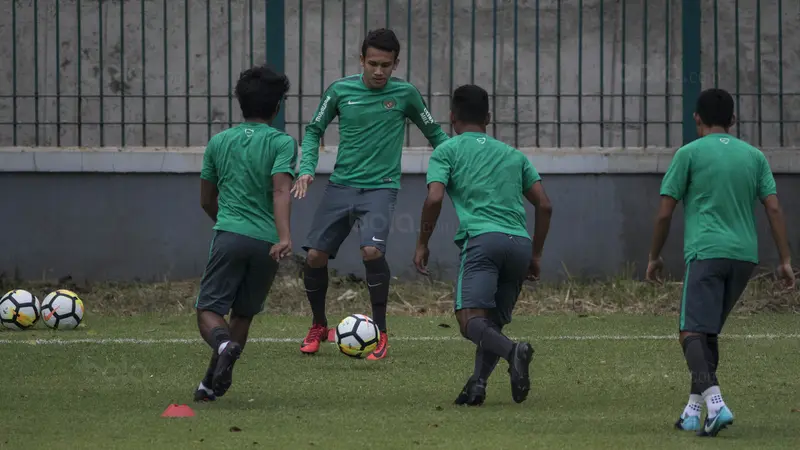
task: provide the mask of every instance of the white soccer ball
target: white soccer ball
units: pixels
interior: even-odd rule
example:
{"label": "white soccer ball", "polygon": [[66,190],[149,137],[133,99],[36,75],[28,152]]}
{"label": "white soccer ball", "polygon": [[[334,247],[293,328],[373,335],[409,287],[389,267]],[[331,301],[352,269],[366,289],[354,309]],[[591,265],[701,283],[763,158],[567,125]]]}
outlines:
{"label": "white soccer ball", "polygon": [[336,327],[335,338],[336,343],[340,351],[348,356],[356,358],[364,358],[374,351],[378,344],[380,335],[378,327],[370,317],[360,314],[354,314],[344,318]]}
{"label": "white soccer ball", "polygon": [[73,292],[65,289],[59,289],[47,295],[42,303],[41,312],[41,316],[45,324],[50,328],[60,330],[68,330],[77,328],[81,322],[84,314],[84,308],[83,303],[79,296]]}
{"label": "white soccer ball", "polygon": [[30,328],[38,321],[40,313],[40,303],[37,297],[29,292],[21,289],[16,289],[5,294],[0,300],[0,322],[5,327],[12,330],[20,331]]}

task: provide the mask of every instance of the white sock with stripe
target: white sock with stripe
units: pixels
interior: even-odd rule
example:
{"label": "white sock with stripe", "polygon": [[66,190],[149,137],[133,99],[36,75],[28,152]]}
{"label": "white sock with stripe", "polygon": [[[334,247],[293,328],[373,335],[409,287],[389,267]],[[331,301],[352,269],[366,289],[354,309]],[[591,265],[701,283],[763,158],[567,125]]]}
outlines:
{"label": "white sock with stripe", "polygon": [[703,396],[696,394],[691,394],[683,412],[682,417],[686,417],[693,416],[699,417],[701,415],[703,403]]}
{"label": "white sock with stripe", "polygon": [[721,392],[719,386],[712,386],[703,392],[702,396],[706,403],[708,414],[708,418],[712,418],[716,417],[720,409],[726,405],[722,397]]}

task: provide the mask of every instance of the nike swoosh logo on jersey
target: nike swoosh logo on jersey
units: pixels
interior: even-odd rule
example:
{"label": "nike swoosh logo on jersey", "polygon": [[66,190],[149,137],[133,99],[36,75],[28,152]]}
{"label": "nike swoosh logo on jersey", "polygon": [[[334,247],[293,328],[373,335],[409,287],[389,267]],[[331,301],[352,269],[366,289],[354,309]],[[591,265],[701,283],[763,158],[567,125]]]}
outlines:
{"label": "nike swoosh logo on jersey", "polygon": [[355,101],[348,101],[348,105],[354,105],[362,103],[359,101],[353,102]]}

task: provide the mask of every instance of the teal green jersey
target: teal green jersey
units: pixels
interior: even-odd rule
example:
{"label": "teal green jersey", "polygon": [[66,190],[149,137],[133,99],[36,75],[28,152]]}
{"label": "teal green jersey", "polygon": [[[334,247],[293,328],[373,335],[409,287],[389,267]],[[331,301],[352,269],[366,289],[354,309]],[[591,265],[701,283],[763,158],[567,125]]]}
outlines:
{"label": "teal green jersey", "polygon": [[760,150],[728,134],[712,134],[696,140],[680,148],[675,154],[661,185],[661,195],[671,197],[678,201],[683,201],[685,226],[684,237],[684,255],[686,262],[697,259],[725,258],[758,263],[758,250],[755,211],[756,202],[776,193],[776,185],[766,157]]}
{"label": "teal green jersey", "polygon": [[274,215],[272,176],[279,173],[286,173],[293,176],[297,158],[297,143],[292,137],[265,124],[255,123],[244,123],[213,136],[209,142],[205,151],[201,172],[201,178],[216,184],[219,192],[217,222],[213,229],[231,232],[272,243],[278,243],[278,238]]}
{"label": "teal green jersey", "polygon": [[516,149],[483,133],[469,132],[451,138],[433,151],[429,163],[427,174],[427,183],[439,182],[445,185],[459,220],[459,226],[455,238],[456,242],[488,232],[500,232],[530,238],[527,228],[524,194],[533,184],[542,178],[525,155]]}
{"label": "teal green jersey", "polygon": [[370,89],[364,84],[360,74],[335,81],[327,88],[313,117],[306,129],[302,144],[302,154],[299,175],[314,175],[318,161],[320,140],[331,121],[338,115],[340,136],[335,165],[330,182],[360,188],[400,187],[401,162],[406,118],[415,123],[434,148],[449,138],[431,115],[419,92],[412,84],[397,78],[391,78],[382,89]]}

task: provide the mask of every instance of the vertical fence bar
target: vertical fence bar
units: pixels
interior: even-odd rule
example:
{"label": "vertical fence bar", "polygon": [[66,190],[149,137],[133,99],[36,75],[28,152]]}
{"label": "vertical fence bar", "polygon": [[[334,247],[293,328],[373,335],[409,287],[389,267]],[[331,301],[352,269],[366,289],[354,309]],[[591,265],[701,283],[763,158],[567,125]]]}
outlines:
{"label": "vertical fence bar", "polygon": [[665,56],[666,60],[665,69],[665,112],[666,124],[665,128],[666,142],[667,147],[671,147],[671,90],[670,69],[671,65],[670,50],[670,30],[672,23],[671,11],[669,0],[665,4],[666,27],[665,36]]}
{"label": "vertical fence bar", "polygon": [[162,25],[163,39],[163,49],[164,81],[164,96],[163,100],[164,104],[164,145],[165,147],[169,146],[169,80],[170,76],[168,50],[168,37],[167,33],[168,27],[168,13],[167,2],[170,0],[163,0],[163,21]]}
{"label": "vertical fence bar", "polygon": [[[734,5],[734,11],[735,49],[735,88],[736,108],[735,113],[740,115],[740,61],[739,28],[739,0],[735,0]],[[737,138],[741,137],[741,126],[735,126]]]}
{"label": "vertical fence bar", "polygon": [[[341,76],[343,79],[346,75],[346,27],[347,29],[346,22],[347,17],[346,10],[346,0],[342,0],[342,45],[341,49],[342,53]],[[301,34],[301,40],[302,38],[302,32]],[[302,3],[302,0],[299,1]]]}
{"label": "vertical fence bar", "polygon": [[[12,1],[11,9],[12,23],[12,115],[14,124],[12,134],[12,146],[17,146],[17,125],[18,121],[17,88],[17,36],[16,1]],[[78,1],[78,6],[80,2]]]}
{"label": "vertical fence bar", "polygon": [[557,141],[556,146],[560,148],[561,146],[561,106],[562,101],[561,82],[561,1],[557,3],[556,18],[556,43],[557,47],[556,56],[556,117]]}
{"label": "vertical fence bar", "polygon": [[388,28],[390,27],[390,1],[392,0],[385,0],[385,27]]}
{"label": "vertical fence bar", "polygon": [[779,118],[779,144],[782,148],[785,144],[784,139],[784,122],[783,99],[783,45],[782,20],[783,16],[782,7],[783,0],[778,0],[778,49],[778,81],[779,89],[778,96]]}
{"label": "vertical fence bar", "polygon": [[[408,0],[407,5],[407,45],[408,49],[406,69],[406,81],[411,82],[412,53],[412,0]],[[410,145],[410,126],[406,123],[405,128],[406,133],[405,142],[406,146]],[[430,33],[428,36],[428,40],[432,39]],[[430,78],[427,83],[430,84]],[[387,12],[388,10],[388,4],[387,6]]]}
{"label": "vertical fence bar", "polygon": [[124,32],[125,28],[124,11],[124,7],[125,1],[119,2],[120,8],[120,16],[119,20],[120,34],[120,49],[119,62],[120,66],[119,75],[121,79],[119,90],[121,106],[120,109],[120,126],[121,146],[126,147],[126,129],[125,104],[126,96],[125,69],[125,63],[124,59],[125,47],[124,43],[125,39]]}
{"label": "vertical fence bar", "polygon": [[190,26],[189,19],[190,9],[189,4],[190,0],[184,0],[184,35],[185,43],[184,54],[185,60],[184,71],[185,69],[184,78],[185,110],[185,129],[186,133],[184,146],[188,147],[190,143],[190,116],[191,112],[190,107],[190,84],[191,86],[190,77],[191,64],[190,51]]}
{"label": "vertical fence bar", "polygon": [[682,0],[682,47],[683,59],[682,63],[683,79],[682,105],[683,117],[682,125],[683,129],[683,145],[687,144],[697,138],[693,116],[695,103],[701,91],[701,10],[700,3],[696,0]]}
{"label": "vertical fence bar", "polygon": [[535,47],[535,70],[534,77],[536,81],[535,86],[535,146],[540,147],[540,106],[540,36],[540,0],[536,0],[536,16],[535,23],[536,31],[535,38],[536,42]]}
{"label": "vertical fence bar", "polygon": [[[105,113],[104,102],[104,44],[103,7],[104,3],[100,2],[98,5],[99,30],[98,35],[98,63],[100,68],[99,73],[99,124],[100,146],[105,147],[104,118]],[[34,54],[38,54],[38,50],[36,50]],[[37,115],[37,123],[38,121],[38,113]],[[37,146],[38,144],[38,136],[37,138]]]}
{"label": "vertical fence bar", "polygon": [[[719,87],[719,46],[718,23],[718,0],[713,0],[713,18],[714,48],[714,87],[717,88]],[[779,4],[782,2],[779,0]]]}
{"label": "vertical fence bar", "polygon": [[582,117],[583,109],[583,95],[582,84],[583,66],[582,62],[583,56],[583,0],[579,0],[578,5],[578,105],[578,148],[583,146],[582,134],[583,116]]}
{"label": "vertical fence bar", "polygon": [[493,98],[492,107],[492,133],[495,138],[497,137],[497,104],[498,100],[497,95],[497,85],[496,81],[497,67],[497,0],[493,0],[492,17],[492,28],[493,32],[492,47],[492,94]]}
{"label": "vertical fence bar", "polygon": [[[141,105],[142,111],[142,117],[141,121],[142,131],[142,145],[147,147],[147,91],[146,50],[146,15],[145,2],[144,0],[140,0],[141,51],[142,65],[141,77],[142,81],[141,85],[142,91]],[[80,49],[78,54],[80,55]]]}
{"label": "vertical fence bar", "polygon": [[[756,0],[756,16],[755,33],[756,37],[755,48],[755,57],[757,84],[757,110],[758,122],[757,126],[758,132],[758,144],[759,146],[763,145],[763,126],[762,121],[763,117],[762,112],[762,73],[761,50],[761,0]],[[782,2],[782,0],[778,0],[778,4]]]}
{"label": "vertical fence bar", "polygon": [[600,146],[604,147],[605,125],[604,85],[605,83],[604,74],[604,5],[605,1],[601,1],[599,7],[600,22],[599,31],[599,61],[600,83],[599,95],[600,115]]}
{"label": "vertical fence bar", "polygon": [[[206,0],[206,66],[206,88],[207,94],[206,98],[207,102],[207,106],[206,110],[207,114],[207,136],[206,140],[210,140],[212,133],[212,113],[211,78],[212,74],[211,69],[212,62],[211,55],[211,0]],[[230,41],[227,42],[230,49]]]}
{"label": "vertical fence bar", "polygon": [[433,28],[433,0],[428,0],[428,63],[427,67],[428,71],[427,76],[428,81],[427,86],[427,98],[428,106],[432,107],[432,82],[433,78],[432,73],[432,58],[433,48],[432,44]]}
{"label": "vertical fence bar", "polygon": [[61,147],[61,131],[62,127],[61,120],[61,77],[60,62],[61,58],[60,53],[61,42],[60,33],[60,1],[55,1],[55,38],[56,42],[55,49],[55,56],[56,62],[55,66],[56,72],[56,129],[56,146]]}
{"label": "vertical fence bar", "polygon": [[514,75],[513,73],[514,105],[514,146],[519,148],[519,106],[518,83],[518,53],[519,43],[518,39],[519,35],[518,30],[518,13],[519,9],[518,0],[514,0],[513,31],[514,58],[513,65]]}
{"label": "vertical fence bar", "polygon": [[[643,40],[642,65],[642,105],[643,135],[642,146],[646,148],[647,146],[648,130],[648,68],[647,64],[648,58],[648,2],[644,2],[642,5],[643,10],[642,27]],[[668,62],[668,55],[666,55],[667,59]]]}
{"label": "vertical fence bar", "polygon": [[369,30],[368,9],[368,0],[364,0],[363,7],[363,20],[364,36],[362,37],[366,38],[366,36]]}
{"label": "vertical fence bar", "polygon": [[474,85],[475,75],[475,50],[476,48],[475,43],[476,37],[475,33],[476,25],[475,15],[476,7],[476,0],[472,0],[471,19],[471,34],[470,32],[471,42],[470,47],[471,49],[470,54],[471,58],[470,65],[470,83]]}
{"label": "vertical fence bar", "polygon": [[[232,0],[228,0],[227,5],[227,22],[226,26],[227,30],[227,40],[228,44],[227,53],[227,63],[228,87],[229,91],[228,98],[228,127],[232,127],[233,123],[233,100],[234,96],[231,90],[234,84],[234,80],[232,54],[232,49],[231,45],[232,39],[232,23],[233,19],[232,8]],[[250,34],[251,44],[254,39],[254,32],[251,27]],[[252,22],[252,16],[251,18],[251,24]]]}
{"label": "vertical fence bar", "polygon": [[[285,67],[285,0],[268,0],[266,7],[267,12],[266,25],[266,56],[267,62],[275,70],[280,73],[284,73]],[[285,108],[281,107],[277,116],[271,125],[275,128],[283,131],[285,128]],[[322,21],[324,25],[324,10],[323,8]],[[324,32],[323,32],[321,41],[324,42]]]}
{"label": "vertical fence bar", "polygon": [[[249,66],[252,67],[254,66],[254,19],[253,0],[248,0],[248,16],[249,28],[248,26],[249,34]],[[228,54],[230,55],[232,51],[230,47],[230,38],[229,43]],[[228,10],[230,15],[230,2],[229,0]],[[229,86],[231,86],[231,80],[229,80]],[[299,0],[301,4],[303,0]],[[229,100],[231,97],[229,94]],[[228,22],[230,25],[230,20]]]}
{"label": "vertical fence bar", "polygon": [[[35,103],[34,107],[35,119],[35,145],[39,146],[40,141],[39,118],[40,117],[39,112],[40,107],[39,102],[39,61],[38,52],[39,48],[38,43],[39,39],[38,26],[39,21],[38,12],[38,0],[34,0],[34,84],[34,97]],[[102,79],[102,70],[101,72],[101,81]]]}
{"label": "vertical fence bar", "polygon": [[[449,39],[449,87],[448,96],[453,94],[454,86],[454,17],[455,19],[454,4],[455,0],[450,0],[450,24],[449,30],[450,34]],[[449,121],[449,134],[453,136],[453,127],[451,121]]]}
{"label": "vertical fence bar", "polygon": [[304,0],[298,0],[298,33],[299,37],[298,46],[298,109],[297,113],[298,131],[298,136],[301,142],[304,131],[303,128],[303,100],[304,96],[303,91],[303,84],[304,72],[303,68],[304,52],[304,15],[303,6]]}
{"label": "vertical fence bar", "polygon": [[627,148],[626,141],[627,130],[626,113],[626,102],[627,98],[626,91],[626,40],[627,36],[626,15],[626,2],[622,0],[621,5],[621,81],[621,92],[620,102],[621,112],[621,123],[620,127],[621,131],[621,145],[623,148]]}

